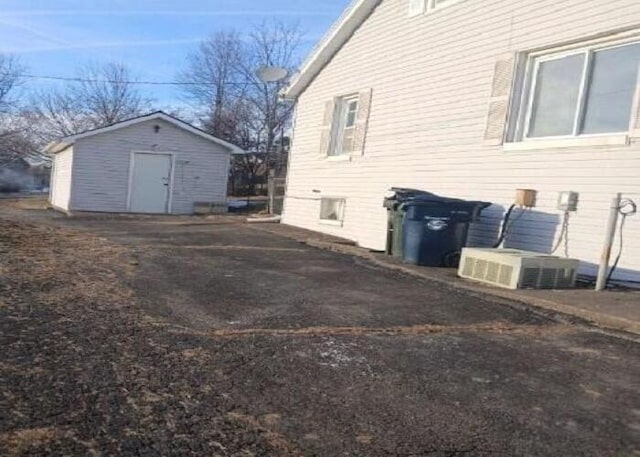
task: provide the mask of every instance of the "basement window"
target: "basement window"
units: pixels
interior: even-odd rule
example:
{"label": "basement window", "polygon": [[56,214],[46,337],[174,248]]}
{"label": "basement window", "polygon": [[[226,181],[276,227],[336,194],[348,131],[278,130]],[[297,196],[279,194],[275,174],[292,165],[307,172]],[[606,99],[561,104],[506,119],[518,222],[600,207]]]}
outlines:
{"label": "basement window", "polygon": [[342,198],[323,197],[321,200],[320,217],[320,221],[322,224],[333,225],[337,225],[341,226],[343,223],[346,200]]}

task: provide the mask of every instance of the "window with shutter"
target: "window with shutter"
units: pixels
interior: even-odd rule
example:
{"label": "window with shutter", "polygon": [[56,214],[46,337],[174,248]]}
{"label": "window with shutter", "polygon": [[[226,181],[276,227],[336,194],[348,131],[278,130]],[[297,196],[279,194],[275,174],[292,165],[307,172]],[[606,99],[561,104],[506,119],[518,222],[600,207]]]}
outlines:
{"label": "window with shutter", "polygon": [[332,141],[334,126],[335,115],[338,105],[339,100],[334,98],[326,102],[324,110],[323,121],[321,128],[320,153],[323,156],[331,155],[332,145],[333,141]]}
{"label": "window with shutter", "polygon": [[364,155],[365,143],[367,133],[372,101],[372,89],[361,91],[359,97],[358,111],[357,113],[354,132],[354,145],[352,155]]}
{"label": "window with shutter", "polygon": [[[533,53],[527,56],[526,71],[522,71],[519,105],[514,108],[514,133],[512,141],[534,141],[554,139],[567,139],[608,135],[640,134],[640,104],[639,97],[640,39],[636,37],[616,41],[598,40],[586,45],[576,45],[569,49],[555,50]],[[488,121],[487,128],[488,135],[497,136],[496,127],[491,127]]]}
{"label": "window with shutter", "polygon": [[515,57],[512,53],[500,59],[495,63],[493,81],[491,95],[488,112],[484,139],[487,144],[495,145],[499,145],[503,143],[505,136],[507,121],[507,117],[510,101],[510,96],[514,73],[515,61]]}
{"label": "window with shutter", "polygon": [[335,105],[333,109],[334,116],[333,116],[327,156],[348,156],[354,151],[355,139],[356,121],[358,114],[359,97],[356,95],[351,95],[338,98],[335,101]]}
{"label": "window with shutter", "polygon": [[[322,149],[327,157],[347,157],[363,154],[371,104],[371,97],[372,91],[369,89],[356,94],[336,98],[331,104],[327,104],[325,115],[325,125],[323,129]],[[332,113],[330,126],[328,126],[329,118],[328,113]]]}

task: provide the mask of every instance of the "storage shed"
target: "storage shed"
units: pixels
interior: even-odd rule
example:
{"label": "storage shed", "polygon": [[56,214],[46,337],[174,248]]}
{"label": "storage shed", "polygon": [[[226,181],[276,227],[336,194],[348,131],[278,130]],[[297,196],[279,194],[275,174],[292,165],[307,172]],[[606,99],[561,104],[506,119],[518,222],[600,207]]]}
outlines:
{"label": "storage shed", "polygon": [[231,154],[243,152],[239,148],[163,112],[155,112],[150,114],[60,139],[48,145],[44,151],[54,156],[51,181],[50,202],[55,208],[70,212],[81,211],[126,213],[173,214],[193,214],[196,202],[223,206],[226,202],[228,176]]}

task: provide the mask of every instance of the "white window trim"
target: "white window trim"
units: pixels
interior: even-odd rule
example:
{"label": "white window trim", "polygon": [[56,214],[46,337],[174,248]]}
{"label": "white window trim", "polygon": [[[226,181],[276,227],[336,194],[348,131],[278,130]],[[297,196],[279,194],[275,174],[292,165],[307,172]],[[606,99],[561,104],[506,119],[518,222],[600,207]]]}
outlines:
{"label": "white window trim", "polygon": [[432,14],[436,12],[444,9],[455,4],[462,2],[466,0],[450,0],[446,1],[446,3],[438,5],[436,4],[436,0],[422,0],[420,7],[413,9],[412,7],[411,0],[408,0],[409,6],[409,17],[416,17],[421,16],[425,14]]}
{"label": "white window trim", "polygon": [[319,224],[321,225],[325,225],[342,227],[343,225],[343,221],[328,220],[324,219],[319,219]]}
{"label": "white window trim", "polygon": [[426,0],[418,0],[420,1],[420,5],[416,8],[415,9],[412,0],[407,0],[408,4],[409,13],[409,17],[418,17],[423,15],[426,11]]}
{"label": "white window trim", "polygon": [[332,162],[339,162],[352,161],[352,154],[343,154],[339,155],[330,155],[326,157],[326,160]]}
{"label": "white window trim", "polygon": [[[514,94],[519,100],[518,111],[513,113],[516,119],[509,119],[512,140],[504,144],[505,150],[518,150],[597,145],[629,145],[629,129],[618,132],[611,132],[596,134],[578,134],[578,129],[583,120],[585,103],[585,91],[587,87],[587,77],[592,64],[593,53],[599,50],[615,48],[631,44],[640,40],[638,30],[576,43],[560,47],[543,49],[527,54],[521,94]],[[563,58],[584,53],[585,58],[579,95],[579,107],[576,111],[574,122],[573,134],[561,136],[533,137],[528,136],[531,125],[531,117],[539,67],[541,63]],[[521,145],[525,143],[532,143],[527,146]]]}
{"label": "white window trim", "polygon": [[583,135],[579,137],[571,138],[535,139],[505,143],[502,150],[509,151],[522,151],[533,150],[556,149],[578,147],[616,146],[628,146],[630,143],[630,138],[628,134],[618,135],[602,134],[604,135]]}
{"label": "white window trim", "polygon": [[[331,138],[330,153],[325,157],[330,161],[340,161],[351,160],[351,157],[354,151],[345,152],[342,150],[344,134],[346,129],[346,122],[349,110],[344,108],[352,101],[357,101],[358,103],[356,114],[356,118],[360,109],[359,102],[359,94],[355,93],[338,97],[338,106],[336,110],[336,115],[332,126],[331,127]],[[355,125],[350,128],[355,130],[356,126]]]}
{"label": "white window trim", "polygon": [[[345,213],[346,203],[346,197],[328,196],[322,196],[320,199],[320,215],[318,220],[320,225],[340,226],[341,228],[344,224]],[[342,205],[340,213],[340,219],[338,220],[326,219],[322,219],[322,200],[338,200],[342,202]]]}
{"label": "white window trim", "polygon": [[425,4],[424,11],[425,14],[433,14],[438,11],[440,11],[449,7],[456,4],[461,3],[466,0],[448,0],[446,3],[438,5],[436,4],[436,0],[424,0]]}

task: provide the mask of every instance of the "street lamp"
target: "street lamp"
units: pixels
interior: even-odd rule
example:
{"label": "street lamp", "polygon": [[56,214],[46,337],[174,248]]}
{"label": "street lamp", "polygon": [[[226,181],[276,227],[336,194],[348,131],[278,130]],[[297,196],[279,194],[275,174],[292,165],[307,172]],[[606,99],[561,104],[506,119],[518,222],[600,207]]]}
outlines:
{"label": "street lamp", "polygon": [[[270,66],[261,66],[256,71],[256,75],[261,82],[265,84],[277,84],[284,80],[288,76],[288,72],[285,68]],[[273,213],[275,188],[272,189],[274,181],[271,180],[271,171],[269,166],[270,150],[269,152],[270,146],[269,144],[266,151],[265,170],[267,174],[267,180],[269,192],[269,213]],[[284,154],[284,126],[282,123],[280,134],[280,154]],[[269,129],[271,129],[272,121],[272,111],[268,109],[268,115],[267,124]]]}

